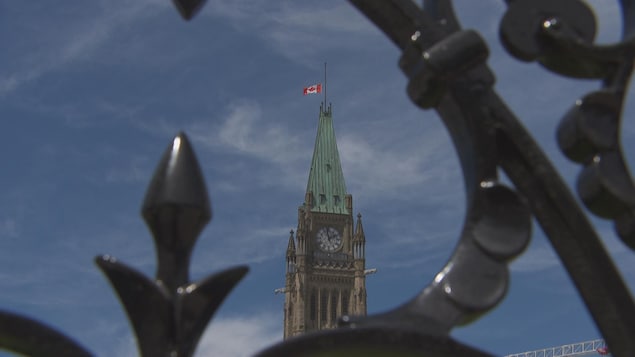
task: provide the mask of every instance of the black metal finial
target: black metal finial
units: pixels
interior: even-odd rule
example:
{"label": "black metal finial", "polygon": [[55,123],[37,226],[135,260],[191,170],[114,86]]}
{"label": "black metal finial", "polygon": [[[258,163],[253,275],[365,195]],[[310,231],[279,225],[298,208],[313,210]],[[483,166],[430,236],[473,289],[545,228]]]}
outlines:
{"label": "black metal finial", "polygon": [[156,280],[152,281],[140,273],[119,262],[113,257],[105,255],[96,258],[96,263],[107,276],[116,290],[134,328],[141,356],[191,356],[209,320],[226,296],[247,271],[247,267],[242,266],[228,269],[195,283],[190,283],[188,273],[190,255],[198,235],[211,218],[211,210],[203,177],[194,153],[185,134],[179,133],[165,151],[150,184],[143,204],[142,213],[153,235],[158,259]]}
{"label": "black metal finial", "polygon": [[202,7],[205,4],[206,0],[173,0],[174,4],[177,8],[182,17],[186,20],[190,20]]}
{"label": "black metal finial", "polygon": [[157,267],[157,280],[166,285],[171,292],[189,281],[188,273],[190,256],[194,245],[199,234],[211,218],[212,213],[204,180],[195,155],[187,138],[183,133],[179,133],[165,151],[156,169],[146,194],[142,208],[142,214],[153,235],[159,263]]}

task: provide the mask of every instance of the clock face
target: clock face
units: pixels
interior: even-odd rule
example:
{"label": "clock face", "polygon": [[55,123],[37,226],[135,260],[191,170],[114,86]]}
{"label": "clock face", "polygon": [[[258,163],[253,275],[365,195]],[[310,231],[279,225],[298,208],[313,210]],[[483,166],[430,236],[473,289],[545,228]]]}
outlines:
{"label": "clock face", "polygon": [[340,234],[338,230],[334,228],[330,227],[324,227],[319,229],[316,235],[317,243],[320,249],[326,252],[333,252],[339,249],[342,245],[342,239]]}

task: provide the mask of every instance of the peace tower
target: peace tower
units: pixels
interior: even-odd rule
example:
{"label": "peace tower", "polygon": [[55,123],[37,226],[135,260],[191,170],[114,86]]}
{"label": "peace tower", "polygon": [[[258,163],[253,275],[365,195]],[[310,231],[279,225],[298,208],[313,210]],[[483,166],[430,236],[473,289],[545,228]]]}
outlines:
{"label": "peace tower", "polygon": [[347,315],[366,315],[365,258],[365,238],[360,213],[354,226],[352,195],[347,193],[334,132],[331,105],[327,109],[321,104],[318,123],[317,133],[304,202],[298,209],[297,230],[290,234],[286,255],[285,301],[284,308],[284,339],[307,332],[335,327],[340,316]]}

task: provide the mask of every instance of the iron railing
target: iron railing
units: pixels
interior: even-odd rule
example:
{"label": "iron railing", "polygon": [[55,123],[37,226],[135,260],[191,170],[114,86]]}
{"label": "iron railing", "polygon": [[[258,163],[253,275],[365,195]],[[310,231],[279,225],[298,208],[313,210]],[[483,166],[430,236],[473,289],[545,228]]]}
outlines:
{"label": "iron railing", "polygon": [[[490,51],[477,32],[462,29],[453,11],[451,0],[424,0],[422,9],[410,0],[349,0],[403,52],[399,65],[409,80],[407,92],[414,103],[424,109],[434,108],[448,129],[461,162],[468,201],[464,227],[453,255],[431,283],[413,298],[391,311],[365,317],[343,317],[337,329],[307,334],[264,349],[258,356],[382,355],[479,356],[489,355],[452,339],[448,334],[455,326],[473,321],[502,301],[510,279],[507,263],[522,252],[530,240],[531,216],[535,217],[551,242],[614,356],[635,356],[635,303],[588,219],[544,153],[492,88],[496,80],[486,62]],[[635,188],[620,148],[619,131],[622,105],[633,66],[635,50],[635,0],[622,0],[623,36],[619,43],[603,46],[594,44],[595,20],[590,8],[579,0],[507,0],[508,8],[500,24],[501,41],[509,53],[523,61],[536,61],[546,69],[562,76],[601,80],[602,88],[581,98],[564,117],[557,131],[558,142],[565,155],[582,166],[576,190],[590,213],[614,220],[616,232],[627,246],[635,248]],[[185,134],[180,133],[168,147],[151,181],[141,212],[154,235],[159,267],[153,281],[109,256],[96,257],[96,263],[114,286],[134,328],[141,356],[192,356],[203,330],[224,298],[248,270],[242,266],[231,268],[198,282],[190,282],[188,272],[190,252],[200,231],[212,216],[198,162]],[[0,312],[0,348],[28,355],[91,356],[83,346],[41,323],[9,312]],[[204,0],[173,0],[183,17],[189,20],[203,4]],[[514,187],[508,187],[499,181],[498,170],[504,171]]]}
{"label": "iron railing", "polygon": [[600,351],[606,346],[604,340],[600,339],[587,341],[564,345],[547,348],[519,353],[515,353],[503,357],[576,357],[589,356],[593,355],[598,356]]}

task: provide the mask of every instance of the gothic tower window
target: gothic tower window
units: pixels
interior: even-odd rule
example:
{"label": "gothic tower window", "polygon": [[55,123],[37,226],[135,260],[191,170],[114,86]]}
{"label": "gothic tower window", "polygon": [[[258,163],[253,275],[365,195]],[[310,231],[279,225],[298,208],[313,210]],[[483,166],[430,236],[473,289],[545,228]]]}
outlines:
{"label": "gothic tower window", "polygon": [[344,291],[342,295],[342,315],[346,315],[349,314],[349,291]]}
{"label": "gothic tower window", "polygon": [[320,204],[322,205],[326,204],[326,195],[324,194],[320,194]]}
{"label": "gothic tower window", "polygon": [[326,322],[327,318],[328,306],[328,291],[324,289],[321,291],[320,302],[320,315],[321,323],[322,323]]}
{"label": "gothic tower window", "polygon": [[316,294],[315,290],[312,290],[310,297],[310,319],[311,321],[315,321],[316,317]]}
{"label": "gothic tower window", "polygon": [[337,319],[337,300],[338,295],[336,290],[331,291],[331,314],[330,319],[331,323],[335,323]]}

